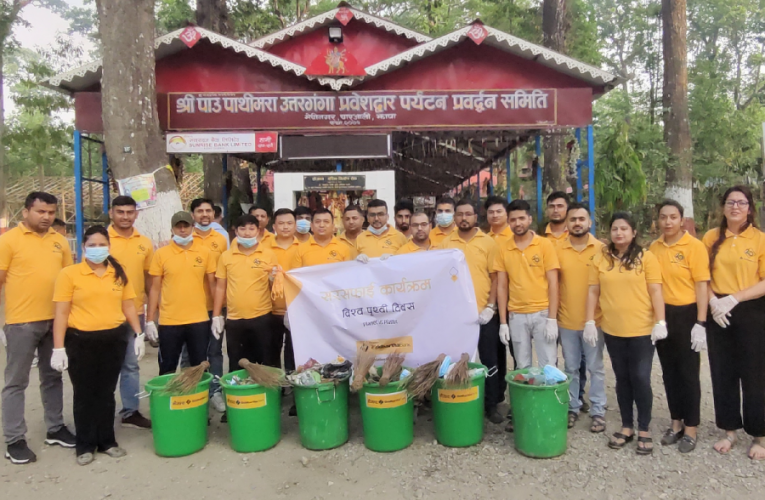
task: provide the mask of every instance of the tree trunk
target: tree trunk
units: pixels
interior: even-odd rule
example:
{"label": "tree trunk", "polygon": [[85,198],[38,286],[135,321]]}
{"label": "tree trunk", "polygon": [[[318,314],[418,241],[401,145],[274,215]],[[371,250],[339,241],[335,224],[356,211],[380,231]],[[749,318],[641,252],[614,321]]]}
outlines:
{"label": "tree trunk", "polygon": [[[545,47],[561,53],[566,53],[566,39],[570,26],[567,9],[568,0],[543,0],[543,42]],[[543,183],[544,191],[559,190],[563,189],[562,168],[562,161],[565,142],[565,137],[561,135],[554,135],[544,138],[544,160]]]}
{"label": "tree trunk", "polygon": [[665,196],[679,202],[684,208],[686,220],[685,225],[690,231],[693,227],[692,163],[691,138],[690,134],[688,100],[687,52],[686,39],[687,30],[686,13],[686,0],[662,0],[663,44],[664,73],[663,80],[664,135],[670,156],[670,163],[667,169]]}
{"label": "tree trunk", "polygon": [[182,209],[180,197],[173,173],[167,168],[168,160],[156,109],[154,42],[154,0],[133,0],[128,2],[115,0],[96,0],[103,59],[103,67],[101,85],[105,145],[108,161],[116,180],[133,176],[155,172],[157,202],[153,207],[142,210],[136,224],[137,228],[158,246],[168,242],[171,236],[170,219],[172,214]]}

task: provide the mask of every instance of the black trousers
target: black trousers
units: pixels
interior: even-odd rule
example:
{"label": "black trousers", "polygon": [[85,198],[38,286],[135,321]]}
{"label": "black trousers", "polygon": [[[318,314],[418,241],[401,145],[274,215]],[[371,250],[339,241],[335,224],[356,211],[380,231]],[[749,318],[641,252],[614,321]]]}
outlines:
{"label": "black trousers", "polygon": [[[740,303],[731,311],[730,324],[725,330],[715,323],[710,312],[707,322],[708,348],[716,421],[716,425],[723,430],[732,431],[742,428],[753,437],[765,437],[765,298]],[[742,399],[743,401],[743,420],[742,417]]]}
{"label": "black trousers", "polygon": [[484,403],[486,409],[491,409],[497,406],[504,399],[504,395],[507,385],[505,380],[505,376],[507,371],[507,357],[505,347],[501,342],[499,338],[499,318],[496,312],[491,321],[485,325],[480,326],[478,349],[479,356],[482,364],[486,366],[490,372],[497,372],[486,378],[485,385],[485,399]]}
{"label": "black trousers", "polygon": [[252,362],[275,367],[281,367],[280,357],[282,342],[281,332],[276,336],[273,325],[274,321],[273,314],[269,313],[265,315],[250,319],[226,320],[226,329],[227,351],[229,359],[229,372],[240,370],[239,361],[244,358]]}
{"label": "black trousers", "polygon": [[76,433],[76,455],[107,450],[117,445],[114,430],[114,423],[116,404],[114,395],[128,344],[128,329],[124,324],[114,329],[99,331],[86,332],[71,328],[67,329],[65,340],[66,351],[69,359],[69,374],[73,389],[73,409]]}
{"label": "black trousers", "polygon": [[207,360],[208,345],[211,329],[211,321],[181,325],[159,325],[158,329],[160,346],[158,359],[159,365],[159,374],[162,375],[176,372],[182,351],[185,346],[189,356],[189,366],[196,366]]}
{"label": "black trousers", "polygon": [[682,420],[686,426],[697,427],[700,422],[700,402],[701,398],[700,375],[700,354],[691,349],[691,331],[697,319],[697,305],[693,303],[688,305],[676,306],[665,304],[665,310],[668,333],[667,339],[657,341],[656,348],[662,368],[663,378],[670,414],[672,420]]}
{"label": "black trousers", "polygon": [[274,335],[279,338],[283,338],[283,350],[284,368],[287,373],[293,372],[296,368],[295,358],[291,332],[284,325],[284,315],[273,315],[274,321]]}
{"label": "black trousers", "polygon": [[651,422],[652,404],[651,372],[654,349],[650,336],[628,337],[621,337],[610,335],[604,332],[605,341],[611,361],[616,381],[616,392],[622,420],[622,427],[627,428],[634,428],[634,422],[633,403],[637,408],[639,431],[648,431]]}

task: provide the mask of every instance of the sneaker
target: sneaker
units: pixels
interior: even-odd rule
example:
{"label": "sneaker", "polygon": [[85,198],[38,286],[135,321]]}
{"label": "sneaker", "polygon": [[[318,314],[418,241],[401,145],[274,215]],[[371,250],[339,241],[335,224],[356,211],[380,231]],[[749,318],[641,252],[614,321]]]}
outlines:
{"label": "sneaker", "polygon": [[226,405],[221,392],[216,392],[210,399],[210,403],[214,410],[220,413],[226,412]]}
{"label": "sneaker", "polygon": [[25,440],[21,440],[8,445],[5,455],[5,458],[9,459],[13,464],[25,464],[33,462],[36,462],[36,455],[29,449]]}
{"label": "sneaker", "polygon": [[126,456],[127,452],[122,448],[118,446],[114,446],[102,452],[103,453],[111,457],[112,458],[120,458]]}
{"label": "sneaker", "polygon": [[89,464],[93,462],[95,458],[95,454],[88,452],[82,454],[77,456],[77,461],[78,465],[84,466]]}
{"label": "sneaker", "polygon": [[61,446],[65,448],[74,448],[76,444],[76,438],[65,426],[57,431],[53,432],[48,432],[46,438],[45,443],[49,445],[57,445]]}
{"label": "sneaker", "polygon": [[140,429],[151,429],[151,421],[140,414],[140,412],[136,411],[131,415],[127,417],[122,418],[121,423],[122,427]]}

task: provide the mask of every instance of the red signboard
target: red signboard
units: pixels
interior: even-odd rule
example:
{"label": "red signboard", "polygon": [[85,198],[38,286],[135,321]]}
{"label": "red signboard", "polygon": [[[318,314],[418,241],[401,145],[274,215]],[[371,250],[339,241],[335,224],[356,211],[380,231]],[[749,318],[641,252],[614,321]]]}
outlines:
{"label": "red signboard", "polygon": [[591,89],[549,89],[402,91],[349,92],[219,93],[167,93],[166,130],[262,130],[287,131],[417,130],[515,128],[537,128],[557,126],[582,126],[591,122]]}
{"label": "red signboard", "polygon": [[348,24],[353,17],[353,12],[346,7],[342,7],[338,9],[335,17],[341,22],[344,26]]}
{"label": "red signboard", "polygon": [[261,153],[278,152],[278,145],[277,141],[278,137],[278,132],[257,132],[255,135],[255,152]]}
{"label": "red signboard", "polygon": [[183,30],[180,36],[181,41],[185,44],[190,48],[191,48],[201,39],[201,35],[194,26],[189,26]]}
{"label": "red signboard", "polygon": [[484,26],[480,23],[474,23],[466,35],[470,38],[478,45],[480,45],[484,39],[488,36],[488,33]]}

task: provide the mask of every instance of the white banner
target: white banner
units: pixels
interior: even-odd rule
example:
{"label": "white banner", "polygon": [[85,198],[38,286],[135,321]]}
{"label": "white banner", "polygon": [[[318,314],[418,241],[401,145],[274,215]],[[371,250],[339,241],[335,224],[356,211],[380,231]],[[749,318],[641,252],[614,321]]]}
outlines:
{"label": "white banner", "polygon": [[385,261],[373,259],[366,265],[354,261],[296,269],[287,273],[285,288],[296,363],[300,365],[313,358],[322,363],[332,361],[339,355],[351,360],[355,358],[358,347],[376,352],[381,356],[398,351],[406,354],[405,366],[415,367],[433,360],[442,352],[457,360],[464,351],[473,357],[477,347],[479,331],[477,308],[470,274],[463,253],[458,250],[439,250],[392,257]]}
{"label": "white banner", "polygon": [[256,136],[255,132],[246,132],[240,133],[236,132],[216,133],[178,133],[168,132],[166,138],[166,149],[167,153],[244,153],[256,151]]}

